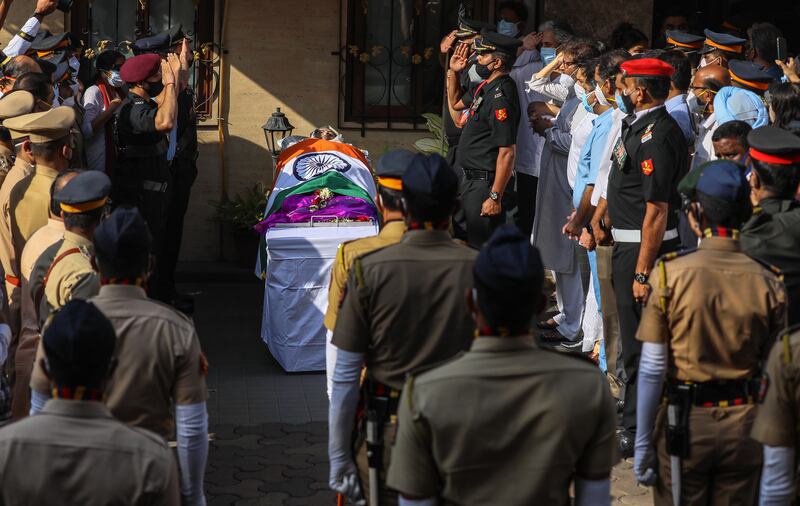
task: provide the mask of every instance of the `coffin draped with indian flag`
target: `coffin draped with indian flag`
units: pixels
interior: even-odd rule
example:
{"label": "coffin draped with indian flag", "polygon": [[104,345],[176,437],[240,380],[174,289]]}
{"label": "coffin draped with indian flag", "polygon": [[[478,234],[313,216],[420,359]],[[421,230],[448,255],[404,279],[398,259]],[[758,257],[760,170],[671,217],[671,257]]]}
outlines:
{"label": "coffin draped with indian flag", "polygon": [[254,228],[262,235],[256,272],[261,278],[265,278],[266,256],[265,239],[268,230],[282,224],[308,224],[330,222],[341,222],[372,221],[377,223],[379,218],[375,202],[377,191],[373,174],[366,156],[357,148],[352,145],[320,139],[306,139],[281,152],[277,162],[273,188],[268,199],[263,220]]}
{"label": "coffin draped with indian flag", "polygon": [[345,241],[376,234],[378,230],[378,213],[375,203],[377,190],[369,162],[363,153],[351,145],[316,139],[307,139],[284,150],[278,159],[274,186],[266,205],[264,220],[255,227],[261,233],[256,272],[265,282],[265,292],[261,336],[273,356],[284,369],[291,372],[325,370],[326,329],[323,324],[323,315],[327,308],[330,272],[340,244]]}

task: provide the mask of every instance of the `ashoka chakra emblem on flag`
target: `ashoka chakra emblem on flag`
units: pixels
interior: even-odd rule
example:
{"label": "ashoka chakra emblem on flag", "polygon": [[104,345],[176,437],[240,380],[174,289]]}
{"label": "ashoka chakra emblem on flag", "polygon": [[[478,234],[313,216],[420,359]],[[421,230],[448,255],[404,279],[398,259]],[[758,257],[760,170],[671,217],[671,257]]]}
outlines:
{"label": "ashoka chakra emblem on flag", "polygon": [[347,172],[351,167],[349,162],[335,153],[329,153],[309,153],[298,157],[295,162],[293,172],[295,177],[300,180],[307,181],[326,172],[333,170],[340,172]]}

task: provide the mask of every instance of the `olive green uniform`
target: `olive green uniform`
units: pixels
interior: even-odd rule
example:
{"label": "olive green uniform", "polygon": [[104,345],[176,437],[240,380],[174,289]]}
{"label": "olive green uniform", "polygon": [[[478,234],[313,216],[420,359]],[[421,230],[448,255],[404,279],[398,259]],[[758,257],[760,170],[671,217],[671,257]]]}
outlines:
{"label": "olive green uniform", "polygon": [[[112,324],[118,337],[115,357],[118,363],[106,388],[106,404],[116,418],[133,426],[148,429],[166,438],[173,437],[174,427],[173,404],[188,405],[205,402],[207,398],[205,360],[202,356],[199,340],[191,320],[168,306],[148,298],[141,287],[130,285],[104,285],[97,296],[90,299]],[[32,376],[31,388],[40,392],[47,391],[47,380],[38,364]],[[41,341],[36,358],[44,355]]]}
{"label": "olive green uniform", "polygon": [[[658,261],[649,281],[653,289],[643,313],[636,338],[643,342],[666,343],[668,347],[667,385],[683,384],[692,389],[692,403],[688,416],[689,455],[681,463],[682,505],[732,504],[751,505],[756,501],[761,463],[761,446],[748,435],[755,418],[760,368],[777,334],[786,324],[786,292],[779,274],[743,253],[737,240],[726,237],[705,237],[698,249],[679,254],[669,254]],[[666,407],[663,402],[657,413],[653,436],[658,455],[658,480],[654,492],[656,505],[672,505],[670,462],[665,439]]]}
{"label": "olive green uniform", "polygon": [[388,476],[388,485],[406,495],[416,497],[438,497],[441,505],[570,505],[570,483],[577,477],[593,480],[607,478],[617,460],[615,435],[616,417],[613,400],[603,375],[591,362],[577,357],[542,349],[531,336],[516,337],[476,337],[470,351],[439,367],[409,378],[400,401],[398,431]]}
{"label": "olive green uniform", "polygon": [[335,328],[336,319],[345,289],[345,286],[351,266],[356,258],[370,252],[399,242],[405,230],[405,224],[401,221],[386,222],[378,235],[346,242],[340,245],[331,273],[331,279],[328,297],[328,305],[324,320],[325,327],[332,332]]}
{"label": "olive green uniform", "polygon": [[[777,447],[797,448],[800,435],[800,376],[800,328],[795,328],[785,332],[772,348],[766,367],[767,389],[765,399],[760,407],[751,434],[754,439],[766,445]],[[797,488],[795,488],[795,503],[800,499]]]}
{"label": "olive green uniform", "polygon": [[[37,287],[37,291],[32,293],[38,310],[40,329],[52,311],[60,308],[72,299],[79,299],[86,300],[96,295],[100,287],[100,279],[92,264],[93,246],[92,241],[67,229],[64,233],[64,239],[56,253],[53,261],[47,270],[41,285]],[[43,255],[40,259],[44,263],[50,259]]]}
{"label": "olive green uniform", "polygon": [[[332,342],[339,349],[365,355],[368,382],[386,386],[397,391],[401,390],[407,372],[445,360],[468,348],[473,337],[474,323],[464,303],[464,295],[471,286],[472,278],[471,270],[477,251],[455,243],[447,231],[412,230],[405,233],[400,243],[379,250],[356,259],[347,282],[347,290],[337,320]],[[368,487],[368,469],[366,463],[366,444],[359,447],[356,461],[364,489]],[[392,415],[384,426],[384,464],[390,460],[390,445],[395,428]],[[384,488],[381,492],[381,506],[397,504],[397,494]],[[381,473],[381,482],[385,482],[385,473]]]}
{"label": "olive green uniform", "polygon": [[56,399],[51,399],[38,415],[10,425],[0,430],[0,503],[9,506],[76,504],[84,506],[105,506],[113,504],[175,506],[180,505],[177,467],[174,457],[163,439],[148,431],[129,427],[114,419],[108,409],[99,402]]}
{"label": "olive green uniform", "polygon": [[781,269],[786,286],[789,305],[788,320],[790,325],[800,323],[800,203],[793,200],[784,200],[769,198],[760,202],[749,221],[743,225],[740,238],[743,251]]}

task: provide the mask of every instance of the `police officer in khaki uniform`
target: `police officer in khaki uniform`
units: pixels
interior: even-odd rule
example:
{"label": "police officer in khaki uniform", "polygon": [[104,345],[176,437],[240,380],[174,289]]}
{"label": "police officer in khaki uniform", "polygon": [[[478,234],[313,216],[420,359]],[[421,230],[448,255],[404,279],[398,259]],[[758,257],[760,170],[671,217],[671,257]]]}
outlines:
{"label": "police officer in khaki uniform", "polygon": [[355,258],[370,252],[400,241],[405,230],[401,207],[402,176],[415,154],[407,150],[399,149],[384,154],[376,165],[375,172],[378,178],[378,206],[381,210],[383,227],[378,235],[359,239],[343,243],[339,248],[331,273],[331,279],[328,297],[328,305],[323,324],[328,330],[328,345],[326,349],[326,360],[328,384],[328,394],[330,398],[331,382],[335,360],[335,348],[330,343],[348,274]]}
{"label": "police officer in khaki uniform", "polygon": [[[79,173],[75,170],[67,170],[56,178],[51,189],[51,197],[50,216],[46,225],[35,232],[26,244],[20,259],[20,271],[21,287],[20,291],[21,325],[15,359],[15,380],[12,398],[12,416],[17,419],[27,416],[30,408],[30,377],[40,336],[39,322],[30,287],[34,265],[41,255],[52,246],[59,244],[63,241],[65,229],[60,207],[55,197],[68,182]],[[54,258],[56,248],[42,267],[45,272]],[[43,271],[40,276],[45,276]]]}
{"label": "police officer in khaki uniform", "polygon": [[[94,235],[95,254],[102,285],[99,294],[90,300],[113,323],[117,337],[115,356],[118,364],[108,383],[106,404],[116,418],[130,425],[151,430],[168,439],[176,433],[181,474],[181,493],[185,504],[204,504],[203,483],[208,447],[207,392],[205,378],[207,367],[194,326],[188,318],[167,305],[148,299],[144,289],[150,265],[151,238],[147,226],[137,209],[120,207],[101,223]],[[41,367],[36,366],[32,380],[32,412],[40,408],[43,386]]]}
{"label": "police officer in khaki uniform", "polygon": [[515,227],[506,226],[497,230],[479,253],[473,271],[473,288],[468,295],[469,309],[478,325],[478,334],[469,351],[432,370],[410,376],[403,390],[398,416],[398,431],[392,454],[387,483],[403,495],[408,506],[438,504],[556,505],[570,503],[570,486],[575,479],[576,504],[609,504],[611,468],[616,461],[616,417],[613,400],[602,373],[589,361],[578,356],[541,349],[531,332],[532,318],[544,308],[546,300],[542,292],[544,273],[539,253]]}
{"label": "police officer in khaki uniform", "polygon": [[783,272],[787,290],[789,306],[788,320],[790,325],[800,323],[800,204],[795,198],[800,180],[800,138],[787,131],[771,126],[764,126],[751,131],[747,137],[752,168],[750,182],[752,189],[751,200],[755,207],[752,217],[742,227],[741,240],[742,248],[746,253],[778,267]]}
{"label": "police officer in khaki uniform", "polygon": [[[355,499],[361,497],[361,486],[367,487],[371,506],[397,504],[397,495],[383,486],[395,424],[394,419],[398,396],[408,371],[446,359],[468,348],[475,326],[462,300],[469,285],[469,274],[476,254],[473,250],[455,243],[448,232],[451,216],[456,204],[457,177],[441,156],[416,154],[402,176],[402,197],[404,217],[407,230],[399,244],[389,246],[356,259],[348,277],[346,292],[337,319],[332,342],[338,348],[330,403],[329,426],[330,484],[333,489]],[[364,387],[366,420],[367,444],[358,445],[356,464],[350,442],[359,395],[359,380],[363,364],[367,369]],[[367,446],[371,455],[367,463]]]}
{"label": "police officer in khaki uniform", "polygon": [[[111,189],[111,180],[101,171],[86,171],[75,176],[56,196],[65,225],[64,239],[41,280],[37,279],[30,287],[35,307],[38,311],[40,328],[51,312],[59,308],[72,299],[77,298],[85,300],[97,294],[100,288],[99,277],[92,263],[93,249],[92,237],[103,216]],[[43,255],[35,264],[49,261],[48,257]],[[41,266],[34,265],[35,269],[41,270]]]}
{"label": "police officer in khaki uniform", "polygon": [[[13,337],[7,371],[12,376],[15,349],[20,327],[19,276],[19,258],[25,243],[32,234],[47,223],[51,184],[56,175],[69,167],[69,149],[70,127],[74,113],[70,108],[62,107],[43,112],[25,114],[7,119],[2,124],[9,129],[17,147],[17,158],[0,191],[0,203],[3,223],[0,223],[0,258],[4,266],[8,305],[7,314]],[[25,105],[29,104],[29,99],[25,97]]]}
{"label": "police officer in khaki uniform", "polygon": [[748,435],[754,420],[761,387],[761,369],[776,336],[786,325],[786,293],[779,271],[743,253],[738,240],[740,226],[750,213],[748,184],[743,166],[728,160],[716,160],[696,168],[680,182],[679,191],[692,202],[685,207],[692,230],[702,239],[698,249],[667,255],[659,259],[648,281],[652,289],[636,336],[643,344],[639,371],[638,416],[634,471],[640,482],[653,486],[656,505],[756,504],[762,447]]}
{"label": "police officer in khaki uniform", "polygon": [[113,326],[92,304],[77,300],[69,303],[56,314],[43,337],[46,360],[41,361],[52,387],[52,397],[39,415],[10,425],[0,430],[0,502],[5,505],[58,504],[68,503],[85,505],[134,504],[179,505],[178,477],[174,459],[165,441],[149,431],[130,427],[115,419],[102,402],[104,385],[112,368],[112,356],[116,345]]}
{"label": "police officer in khaki uniform", "polygon": [[779,506],[797,503],[800,498],[796,485],[797,465],[796,454],[797,442],[800,435],[800,358],[800,326],[796,325],[783,332],[770,352],[765,371],[766,396],[759,410],[750,436],[764,445],[759,504],[769,506]]}

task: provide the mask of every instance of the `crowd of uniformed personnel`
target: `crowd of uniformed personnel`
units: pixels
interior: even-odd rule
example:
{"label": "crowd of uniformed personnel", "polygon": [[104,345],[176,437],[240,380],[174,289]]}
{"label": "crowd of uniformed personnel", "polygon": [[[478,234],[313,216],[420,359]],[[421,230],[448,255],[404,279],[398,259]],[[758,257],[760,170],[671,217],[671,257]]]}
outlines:
{"label": "crowd of uniformed personnel", "polygon": [[[790,326],[800,323],[800,81],[796,59],[788,57],[781,31],[770,23],[728,22],[712,30],[692,31],[685,14],[671,11],[653,43],[632,25],[619,25],[608,44],[576,36],[564,22],[550,21],[525,35],[526,8],[519,2],[501,2],[496,26],[459,16],[459,26],[441,40],[442,63],[445,67],[447,157],[392,150],[375,165],[384,226],[379,235],[342,244],[334,266],[325,324],[332,336],[328,367],[330,487],[356,504],[422,506],[442,504],[570,504],[610,504],[610,470],[620,457],[633,457],[636,481],[653,488],[655,504],[794,504],[800,413],[800,331]],[[549,295],[557,305],[557,314],[539,321]],[[555,284],[555,294],[543,293],[547,270]]]}
{"label": "crowd of uniformed personnel", "polygon": [[191,299],[176,293],[174,276],[190,189],[197,174],[196,118],[189,76],[193,58],[188,39],[179,27],[134,41],[130,58],[114,48],[93,54],[69,33],[53,34],[40,28],[43,19],[57,9],[58,0],[38,0],[35,12],[0,53],[0,261],[4,277],[0,315],[0,423],[7,425],[0,430],[0,504],[205,504],[203,484],[208,448],[207,391],[205,381],[208,366],[190,317]]}

